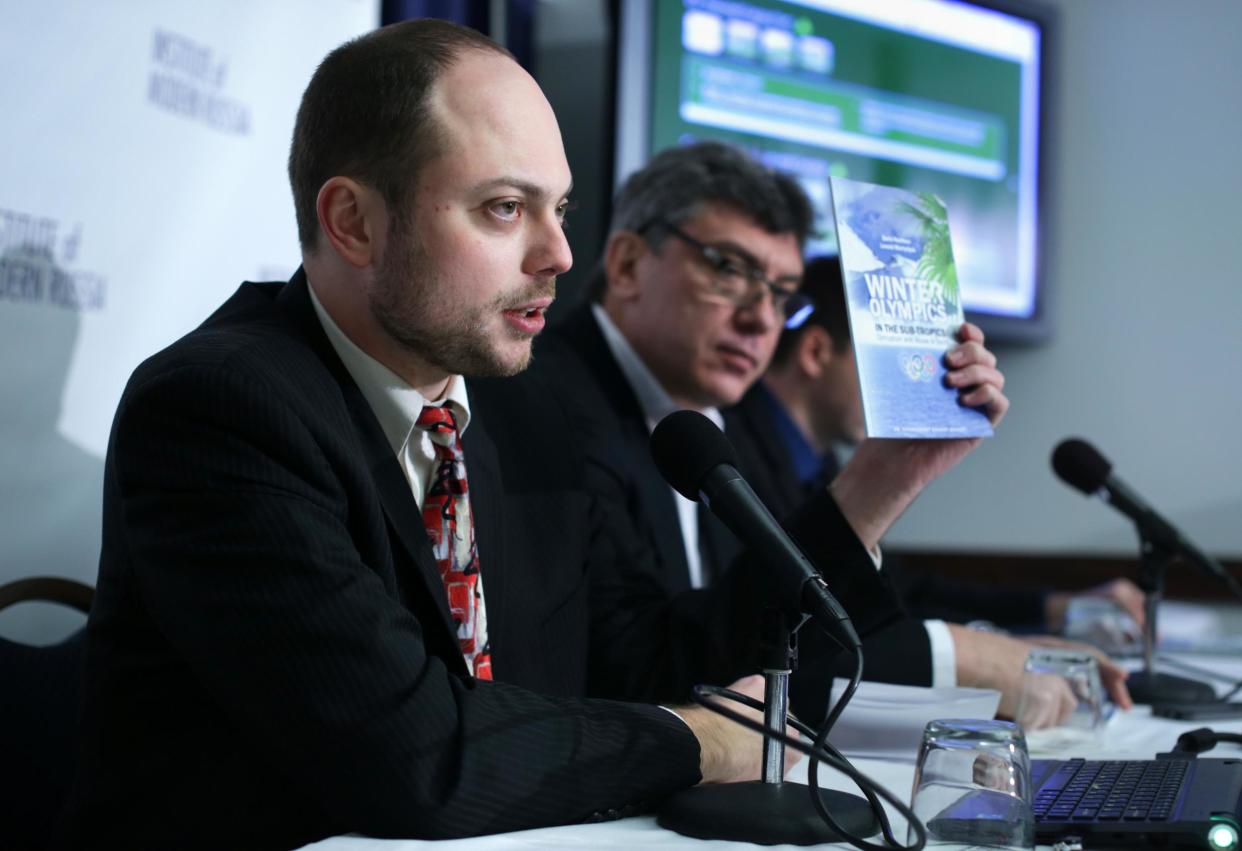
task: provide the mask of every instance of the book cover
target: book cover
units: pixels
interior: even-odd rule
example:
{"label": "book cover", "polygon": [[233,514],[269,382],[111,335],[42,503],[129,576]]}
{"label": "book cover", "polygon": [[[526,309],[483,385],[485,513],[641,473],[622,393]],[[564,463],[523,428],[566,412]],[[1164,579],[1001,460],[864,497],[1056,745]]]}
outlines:
{"label": "book cover", "polygon": [[964,319],[951,245],[947,209],[936,195],[833,177],[831,184],[840,257],[868,437],[895,438],[954,438],[991,436],[993,430],[984,412],[958,403],[958,389],[945,386],[944,354],[955,342],[954,336]]}

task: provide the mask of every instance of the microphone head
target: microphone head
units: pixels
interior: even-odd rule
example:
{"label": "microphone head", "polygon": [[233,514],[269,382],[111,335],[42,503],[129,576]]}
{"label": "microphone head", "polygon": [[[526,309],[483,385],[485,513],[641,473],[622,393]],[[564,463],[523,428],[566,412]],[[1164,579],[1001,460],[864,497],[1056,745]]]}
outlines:
{"label": "microphone head", "polygon": [[708,472],[722,464],[738,467],[736,451],[720,429],[704,415],[694,411],[682,410],[670,414],[658,423],[651,436],[650,451],[659,472],[672,487],[688,499],[697,501],[701,485]]}
{"label": "microphone head", "polygon": [[1096,448],[1082,439],[1070,438],[1061,442],[1054,450],[1051,461],[1054,471],[1064,482],[1089,495],[1097,492],[1105,483],[1112,470],[1112,465]]}

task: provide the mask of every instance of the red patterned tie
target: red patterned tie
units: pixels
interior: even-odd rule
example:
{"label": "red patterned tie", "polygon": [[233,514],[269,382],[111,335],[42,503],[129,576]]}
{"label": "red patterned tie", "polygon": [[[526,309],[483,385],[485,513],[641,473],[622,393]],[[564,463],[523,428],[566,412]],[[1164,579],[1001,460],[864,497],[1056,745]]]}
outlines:
{"label": "red patterned tie", "polygon": [[423,506],[423,519],[445,587],[460,646],[468,667],[478,679],[491,680],[491,650],[487,632],[487,621],[471,512],[464,459],[455,415],[447,405],[424,407],[416,423],[417,427],[427,431],[434,445],[437,460]]}

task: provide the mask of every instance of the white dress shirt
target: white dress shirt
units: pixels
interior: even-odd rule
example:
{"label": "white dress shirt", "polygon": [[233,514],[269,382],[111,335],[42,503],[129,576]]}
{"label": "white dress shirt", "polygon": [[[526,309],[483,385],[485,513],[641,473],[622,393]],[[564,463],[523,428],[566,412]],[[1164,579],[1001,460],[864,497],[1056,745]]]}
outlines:
{"label": "white dress shirt", "polygon": [[308,287],[314,309],[331,344],[372,409],[410,485],[412,493],[420,511],[424,502],[428,485],[437,463],[434,445],[427,430],[415,428],[415,424],[424,407],[448,404],[456,417],[459,433],[464,434],[470,419],[469,401],[464,380],[459,376],[450,377],[445,396],[438,400],[429,400],[394,373],[354,344],[334,322],[315,294],[314,287]]}

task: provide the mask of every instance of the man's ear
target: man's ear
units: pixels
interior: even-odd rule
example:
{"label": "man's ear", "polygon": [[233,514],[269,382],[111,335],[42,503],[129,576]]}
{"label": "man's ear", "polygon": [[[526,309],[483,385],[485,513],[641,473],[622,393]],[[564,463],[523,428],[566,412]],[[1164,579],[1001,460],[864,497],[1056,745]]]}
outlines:
{"label": "man's ear", "polygon": [[831,336],[826,329],[818,325],[810,325],[804,331],[797,343],[796,354],[800,368],[809,378],[819,378],[836,354]]}
{"label": "man's ear", "polygon": [[605,271],[607,279],[607,295],[623,300],[630,300],[637,297],[640,290],[637,271],[637,265],[640,259],[650,253],[650,248],[645,238],[633,231],[620,230],[610,236],[605,251]]}
{"label": "man's ear", "polygon": [[377,259],[382,246],[377,243],[376,236],[384,232],[381,224],[387,224],[383,202],[376,192],[347,177],[336,176],[330,179],[320,188],[316,202],[316,212],[323,237],[331,248],[350,265],[361,268],[371,265]]}

